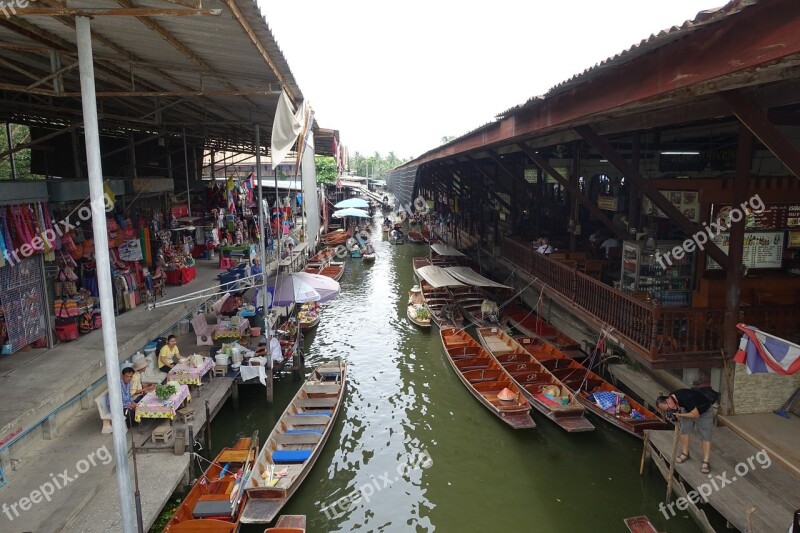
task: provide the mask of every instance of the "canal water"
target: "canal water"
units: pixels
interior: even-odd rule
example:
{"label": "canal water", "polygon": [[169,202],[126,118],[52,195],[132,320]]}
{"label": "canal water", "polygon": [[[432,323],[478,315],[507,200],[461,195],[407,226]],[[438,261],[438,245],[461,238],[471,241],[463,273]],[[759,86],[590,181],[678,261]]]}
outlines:
{"label": "canal water", "polygon": [[[343,407],[328,443],[303,485],[283,510],[283,514],[306,514],[310,531],[470,531],[603,532],[626,531],[623,518],[648,514],[660,531],[679,532],[699,531],[685,511],[667,521],[657,507],[665,495],[665,482],[655,469],[649,476],[639,477],[642,442],[594,418],[595,432],[569,434],[536,413],[537,429],[513,430],[490,414],[462,385],[447,362],[436,327],[426,332],[409,323],[405,315],[408,289],[414,284],[411,258],[428,254],[426,245],[391,246],[376,229],[373,240],[378,257],[372,266],[348,257],[339,297],[324,307],[322,320],[316,331],[306,335],[306,368],[339,356],[348,362],[348,383]],[[287,375],[276,384],[274,408],[266,408],[262,386],[242,386],[237,408],[230,400],[212,423],[213,452],[258,429],[262,443],[300,385]],[[248,526],[242,531],[263,532],[264,527]]]}

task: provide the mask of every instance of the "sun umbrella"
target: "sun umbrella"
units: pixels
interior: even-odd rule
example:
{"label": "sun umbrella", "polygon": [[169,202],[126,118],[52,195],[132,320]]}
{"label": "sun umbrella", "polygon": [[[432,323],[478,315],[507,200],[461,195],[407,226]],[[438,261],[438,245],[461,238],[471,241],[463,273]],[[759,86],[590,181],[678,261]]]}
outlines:
{"label": "sun umbrella", "polygon": [[287,275],[283,275],[270,279],[268,290],[272,296],[271,306],[286,307],[292,303],[327,302],[339,294],[340,286],[338,282],[328,277],[302,272],[298,272]]}
{"label": "sun umbrella", "polygon": [[338,209],[349,208],[368,208],[370,203],[360,198],[350,198],[337,203],[334,207]]}
{"label": "sun umbrella", "polygon": [[334,212],[332,216],[336,218],[340,218],[350,216],[362,218],[368,218],[371,216],[366,212],[361,209],[353,208],[352,207],[339,210]]}

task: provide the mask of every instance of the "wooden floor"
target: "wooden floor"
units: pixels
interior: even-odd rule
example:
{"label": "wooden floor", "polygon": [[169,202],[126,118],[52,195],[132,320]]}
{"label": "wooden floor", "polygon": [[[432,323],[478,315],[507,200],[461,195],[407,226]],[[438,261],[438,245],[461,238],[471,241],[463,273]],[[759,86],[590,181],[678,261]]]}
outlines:
{"label": "wooden floor", "polygon": [[[716,427],[713,434],[711,456],[711,475],[705,475],[700,472],[700,462],[702,458],[701,443],[695,434],[690,441],[690,460],[682,464],[676,464],[674,487],[677,495],[685,497],[688,491],[695,490],[709,494],[708,501],[727,521],[742,532],[749,531],[747,525],[747,513],[751,508],[750,519],[753,533],[770,533],[787,531],[792,521],[794,511],[800,508],[800,479],[727,427]],[[674,431],[651,431],[649,448],[653,461],[666,478],[674,440]],[[696,518],[702,530],[713,532],[713,528],[704,521],[705,514],[693,504],[689,504],[689,513]],[[671,502],[676,502],[677,498],[673,497]],[[677,513],[683,513],[675,508]]]}
{"label": "wooden floor", "polygon": [[750,414],[719,417],[719,424],[731,428],[758,449],[765,449],[777,461],[800,478],[800,417],[793,415],[788,419],[772,413],[764,414]]}

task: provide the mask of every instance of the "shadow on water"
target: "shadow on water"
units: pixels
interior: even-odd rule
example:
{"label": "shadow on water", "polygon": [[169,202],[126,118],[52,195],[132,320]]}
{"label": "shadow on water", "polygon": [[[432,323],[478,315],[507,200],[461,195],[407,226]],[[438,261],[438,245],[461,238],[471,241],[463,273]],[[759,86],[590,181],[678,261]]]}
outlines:
{"label": "shadow on water", "polygon": [[[340,297],[325,306],[320,326],[306,338],[306,368],[340,355],[349,361],[348,388],[343,409],[326,446],[312,472],[282,512],[307,515],[309,531],[497,531],[514,528],[526,531],[624,531],[623,518],[646,513],[661,531],[684,532],[699,530],[685,512],[668,521],[659,513],[658,504],[664,498],[665,483],[656,471],[645,477],[638,476],[642,442],[593,418],[595,432],[570,435],[539,415],[536,430],[511,430],[486,411],[464,388],[447,363],[436,327],[426,332],[409,323],[405,315],[408,289],[414,284],[411,258],[427,254],[427,246],[411,244],[392,246],[375,231],[373,241],[378,257],[372,266],[348,257]],[[275,407],[267,409],[262,386],[242,386],[238,409],[229,401],[213,424],[214,448],[218,449],[258,428],[263,442],[300,384],[287,375],[275,385]],[[264,531],[264,526],[242,528],[246,532]],[[350,503],[336,506],[345,497]]]}

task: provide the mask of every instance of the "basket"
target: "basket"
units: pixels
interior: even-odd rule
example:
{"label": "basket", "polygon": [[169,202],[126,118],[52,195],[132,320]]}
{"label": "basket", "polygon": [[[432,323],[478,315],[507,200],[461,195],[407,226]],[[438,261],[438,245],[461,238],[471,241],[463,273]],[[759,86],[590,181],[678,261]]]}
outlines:
{"label": "basket", "polygon": [[261,327],[251,327],[250,330],[251,336],[254,337],[260,337],[261,335]]}

